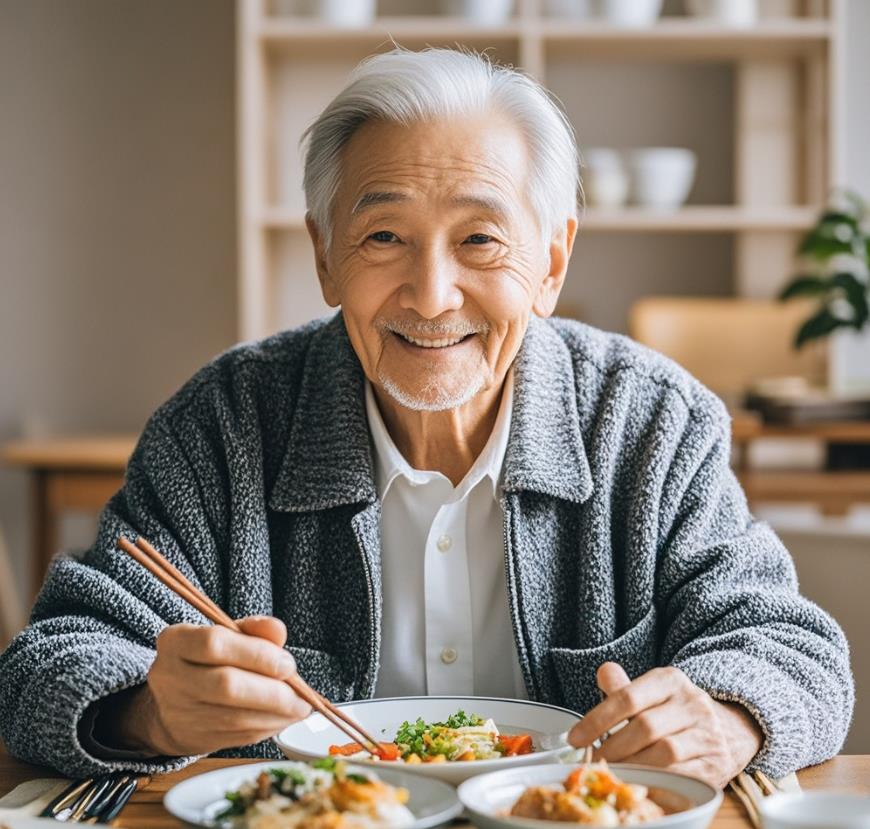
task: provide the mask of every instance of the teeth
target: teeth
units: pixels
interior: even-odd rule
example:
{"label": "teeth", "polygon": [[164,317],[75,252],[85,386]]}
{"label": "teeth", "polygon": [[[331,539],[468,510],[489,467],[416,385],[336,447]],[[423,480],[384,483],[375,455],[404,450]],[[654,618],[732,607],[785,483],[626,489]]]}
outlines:
{"label": "teeth", "polygon": [[462,341],[463,337],[460,337],[448,339],[444,338],[436,340],[420,340],[408,335],[400,334],[406,340],[418,346],[425,348],[441,348],[454,345]]}

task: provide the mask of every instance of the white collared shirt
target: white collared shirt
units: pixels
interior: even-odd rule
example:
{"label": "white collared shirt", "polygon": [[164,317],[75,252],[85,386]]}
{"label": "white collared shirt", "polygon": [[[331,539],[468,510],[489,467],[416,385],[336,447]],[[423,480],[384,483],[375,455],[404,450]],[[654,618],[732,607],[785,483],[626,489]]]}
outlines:
{"label": "white collared shirt", "polygon": [[499,502],[499,486],[512,415],[513,377],[509,371],[493,431],[478,459],[456,488],[443,473],[413,469],[397,449],[383,422],[370,384],[366,382],[366,409],[374,446],[376,483],[382,505],[381,540],[383,611],[380,667],[375,696],[440,695],[452,694],[525,698],[526,694],[519,665],[508,606],[505,572],[503,512]]}

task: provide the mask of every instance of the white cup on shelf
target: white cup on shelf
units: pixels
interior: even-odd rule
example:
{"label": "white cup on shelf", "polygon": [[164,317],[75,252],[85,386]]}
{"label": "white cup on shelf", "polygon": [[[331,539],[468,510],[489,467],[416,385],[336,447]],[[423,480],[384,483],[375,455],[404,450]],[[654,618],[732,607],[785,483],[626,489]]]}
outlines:
{"label": "white cup on shelf", "polygon": [[374,21],[376,8],[376,0],[316,0],[313,7],[315,16],[327,23],[341,27],[364,27],[369,25]]}
{"label": "white cup on shelf", "polygon": [[509,19],[513,5],[513,0],[444,0],[443,7],[447,14],[461,16],[474,25],[487,26],[495,26],[503,24]]}
{"label": "white cup on shelf", "polygon": [[545,0],[543,8],[546,16],[552,18],[573,19],[577,20],[589,18],[591,12],[591,4],[590,0]]}
{"label": "white cup on shelf", "polygon": [[697,163],[696,153],[688,149],[675,147],[648,147],[629,151],[627,155],[629,168],[631,172],[633,201],[638,205],[655,209],[670,210],[677,209],[685,202],[693,185]]}
{"label": "white cup on shelf", "polygon": [[619,151],[611,148],[588,148],[582,152],[583,166],[582,182],[587,203],[591,206],[609,209],[621,207],[626,203],[629,192],[629,177],[623,156]]}
{"label": "white cup on shelf", "polygon": [[643,28],[653,25],[659,17],[664,0],[596,0],[596,7],[597,15],[613,26],[624,28]]}
{"label": "white cup on shelf", "polygon": [[694,16],[707,19],[722,25],[737,27],[752,27],[758,20],[758,0],[686,0],[689,13]]}

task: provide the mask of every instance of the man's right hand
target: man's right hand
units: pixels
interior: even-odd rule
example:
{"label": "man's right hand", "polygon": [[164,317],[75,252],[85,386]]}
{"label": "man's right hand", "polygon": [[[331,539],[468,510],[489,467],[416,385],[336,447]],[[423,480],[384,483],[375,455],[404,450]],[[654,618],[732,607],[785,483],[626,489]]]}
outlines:
{"label": "man's right hand", "polygon": [[164,628],[157,640],[157,656],[147,677],[147,683],[101,711],[99,718],[100,738],[109,733],[112,746],[151,754],[172,756],[207,754],[220,749],[251,744],[273,736],[289,724],[306,717],[312,710],[284,681],[296,673],[295,659],[282,647],[286,639],[286,629],[282,621],[269,617],[251,617],[237,621],[243,633],[216,626],[175,625]]}

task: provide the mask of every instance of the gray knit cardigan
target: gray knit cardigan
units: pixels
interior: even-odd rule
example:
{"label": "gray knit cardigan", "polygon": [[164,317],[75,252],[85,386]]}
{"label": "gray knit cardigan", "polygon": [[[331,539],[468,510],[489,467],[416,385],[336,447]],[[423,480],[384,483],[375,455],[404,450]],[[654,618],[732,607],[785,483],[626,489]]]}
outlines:
{"label": "gray knit cardigan", "polygon": [[[514,410],[503,474],[504,548],[510,613],[529,698],[585,712],[600,700],[593,675],[607,659],[621,663],[632,677],[660,665],[676,665],[716,699],[740,702],[758,719],[766,739],[753,764],[775,776],[832,757],[843,743],[855,701],[846,640],[834,620],[799,594],[792,560],[770,528],[754,520],[729,466],[729,419],[719,400],[676,365],[626,339],[572,321],[532,319],[516,362]],[[143,682],[155,655],[155,639],[164,625],[205,620],[115,547],[119,534],[146,536],[233,617],[270,613],[284,620],[301,675],[333,701],[370,697],[376,685],[381,634],[380,517],[365,408],[363,375],[340,315],[233,349],[206,366],[151,418],[130,462],[124,486],[105,507],[95,545],[82,557],[56,557],[28,624],[0,658],[0,733],[14,755],[76,776],[122,767],[153,771],[173,769],[196,758],[102,761],[87,752],[78,734],[83,714],[97,699]],[[271,742],[221,752],[226,756],[280,756]]]}

